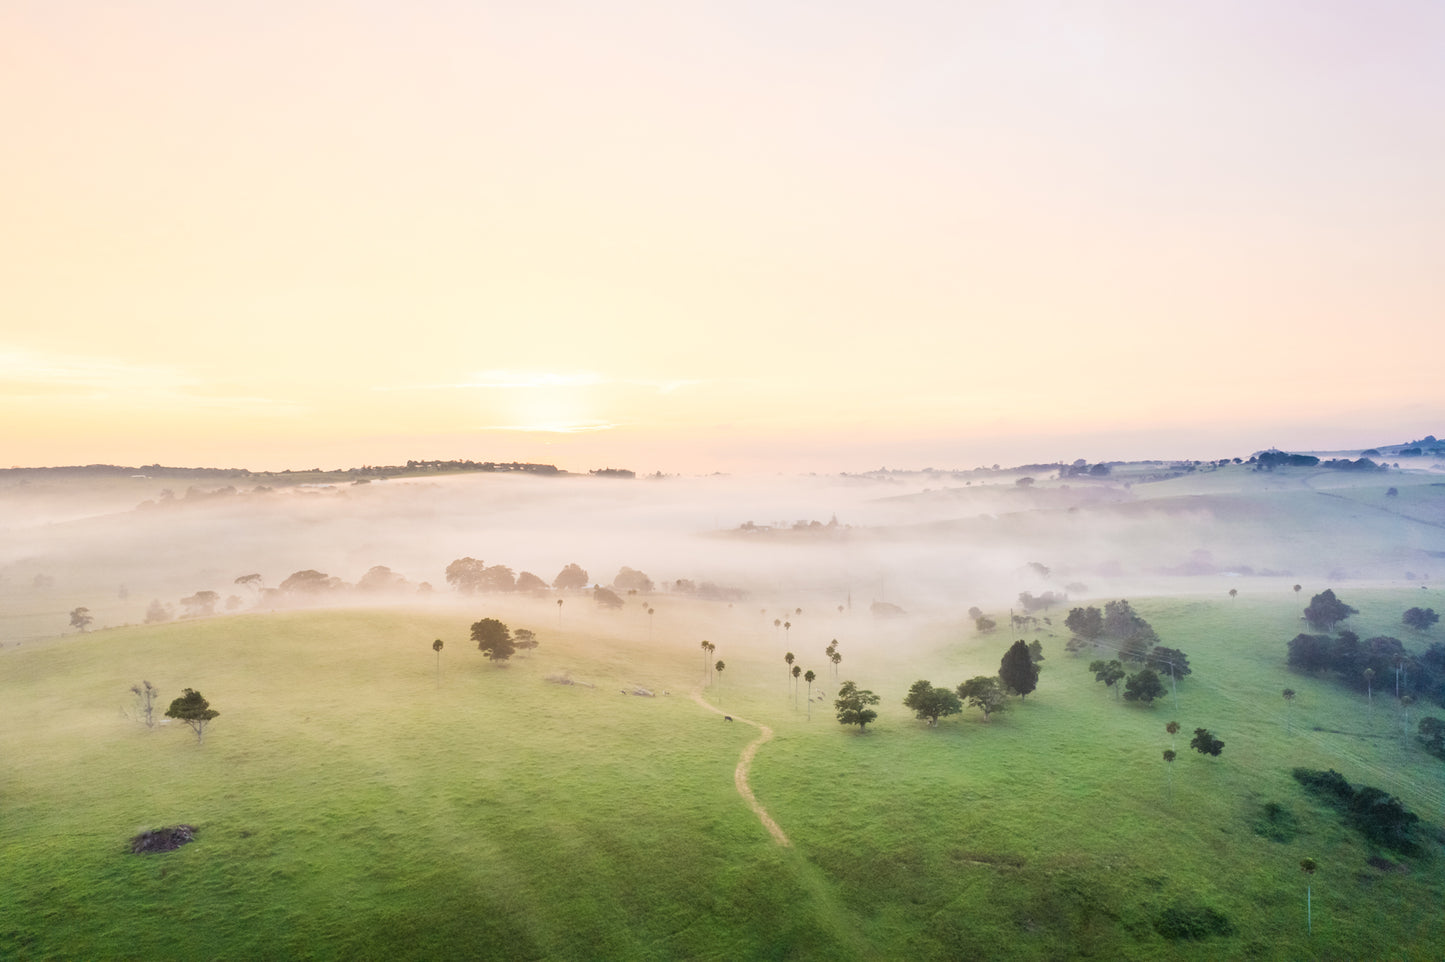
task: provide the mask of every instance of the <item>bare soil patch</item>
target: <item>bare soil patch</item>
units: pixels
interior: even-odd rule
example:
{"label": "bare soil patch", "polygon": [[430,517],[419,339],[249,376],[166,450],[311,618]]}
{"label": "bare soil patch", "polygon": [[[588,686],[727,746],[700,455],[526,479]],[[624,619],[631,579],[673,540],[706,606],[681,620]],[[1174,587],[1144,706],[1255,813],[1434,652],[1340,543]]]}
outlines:
{"label": "bare soil patch", "polygon": [[159,829],[147,830],[130,839],[132,854],[172,851],[194,840],[196,829],[188,825],[178,825]]}

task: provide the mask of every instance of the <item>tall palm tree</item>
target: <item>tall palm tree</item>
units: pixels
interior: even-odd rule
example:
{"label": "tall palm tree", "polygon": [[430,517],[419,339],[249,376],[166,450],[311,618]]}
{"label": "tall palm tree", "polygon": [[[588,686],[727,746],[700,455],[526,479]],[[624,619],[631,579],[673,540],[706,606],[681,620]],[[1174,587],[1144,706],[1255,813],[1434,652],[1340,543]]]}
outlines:
{"label": "tall palm tree", "polygon": [[815,680],[816,676],[815,671],[809,670],[804,673],[804,678],[808,686],[808,718],[811,719],[811,683]]}
{"label": "tall palm tree", "polygon": [[791,672],[795,659],[795,655],[791,652],[787,652],[784,657],[787,667],[787,671],[791,678]]}
{"label": "tall palm tree", "polygon": [[[715,645],[707,640],[703,640],[700,645],[701,648],[704,653],[704,666],[705,672],[709,672],[709,658],[711,654],[715,649]],[[710,672],[709,679],[710,681]]]}
{"label": "tall palm tree", "polygon": [[715,667],[719,682],[725,667],[725,662],[722,660],[717,660]]}
{"label": "tall palm tree", "polygon": [[437,682],[438,688],[440,683],[440,653],[445,645],[441,639],[436,639],[433,643],[432,647],[437,656]]}
{"label": "tall palm tree", "polygon": [[796,710],[796,682],[802,670],[800,666],[794,665],[791,670],[791,674],[793,679],[793,687],[794,707]]}

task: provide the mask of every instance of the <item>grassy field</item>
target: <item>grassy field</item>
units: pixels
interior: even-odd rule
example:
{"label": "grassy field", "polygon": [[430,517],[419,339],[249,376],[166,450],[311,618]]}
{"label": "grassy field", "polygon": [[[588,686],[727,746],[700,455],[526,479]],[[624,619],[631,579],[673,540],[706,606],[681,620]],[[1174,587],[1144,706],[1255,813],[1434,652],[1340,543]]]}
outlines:
{"label": "grassy field", "polygon": [[[899,704],[913,679],[949,685],[996,669],[1007,635],[976,636],[960,622],[883,626],[863,618],[803,615],[783,638],[754,612],[670,602],[650,629],[635,610],[591,621],[521,602],[466,611],[340,610],[254,615],[99,632],[0,650],[0,959],[179,959],[1050,959],[1445,958],[1444,765],[1404,740],[1394,700],[1377,692],[1373,712],[1354,694],[1284,669],[1284,643],[1300,629],[1298,597],[1244,594],[1233,600],[1135,600],[1166,644],[1187,651],[1195,670],[1172,700],[1148,709],[1114,700],[1048,631],[1040,690],[987,724],[975,711],[928,729]],[[1292,766],[1328,768],[1399,795],[1422,819],[1427,853],[1413,858],[1374,850],[1289,778]],[[756,729],[722,722],[686,697],[703,679],[699,638],[712,638],[728,668],[706,693],[711,703],[777,730],[752,766],[751,787],[793,842],[779,848],[733,789],[733,766]],[[147,678],[161,690],[163,707],[185,687],[199,688],[221,713],[202,744],[177,724],[148,730],[132,718],[129,686]],[[838,636],[845,659],[839,674],[881,694],[880,719],[862,736],[835,723],[821,648]],[[466,638],[468,623],[487,614],[540,632],[542,647],[502,668],[487,663]],[[1347,594],[1362,636],[1386,630],[1421,648],[1397,626],[1402,608],[1441,599],[1385,591]],[[1228,919],[1233,933],[1200,941],[1165,941],[1154,924],[1168,907],[1211,908]],[[198,840],[172,853],[130,856],[126,841],[145,827],[194,824]],[[807,711],[785,682],[783,649],[797,650],[830,698]],[[1264,804],[1273,800],[1293,814],[1298,832],[1284,842],[1258,834]],[[1186,749],[1193,728],[1208,727],[1227,743],[1219,759]],[[1161,758],[1171,717],[1185,726],[1171,774]],[[1312,934],[1306,931],[1304,857],[1315,857]],[[560,671],[597,687],[548,683]],[[656,691],[655,699],[620,694],[636,684]],[[438,682],[432,638],[445,639]]]}

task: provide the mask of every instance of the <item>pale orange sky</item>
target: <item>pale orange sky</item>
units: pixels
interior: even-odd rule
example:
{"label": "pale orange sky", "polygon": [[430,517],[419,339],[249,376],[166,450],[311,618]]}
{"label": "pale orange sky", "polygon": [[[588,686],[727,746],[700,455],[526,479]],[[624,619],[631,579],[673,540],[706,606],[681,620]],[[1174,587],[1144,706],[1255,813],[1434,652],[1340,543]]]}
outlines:
{"label": "pale orange sky", "polygon": [[1244,455],[1259,447],[1345,448],[1442,433],[1445,323],[1445,8],[1437,3],[969,3],[483,4],[86,2],[10,0],[0,8],[0,462],[25,465],[109,462],[292,468],[457,458],[548,461],[576,471],[611,463],[643,471],[840,470],[1053,460]]}

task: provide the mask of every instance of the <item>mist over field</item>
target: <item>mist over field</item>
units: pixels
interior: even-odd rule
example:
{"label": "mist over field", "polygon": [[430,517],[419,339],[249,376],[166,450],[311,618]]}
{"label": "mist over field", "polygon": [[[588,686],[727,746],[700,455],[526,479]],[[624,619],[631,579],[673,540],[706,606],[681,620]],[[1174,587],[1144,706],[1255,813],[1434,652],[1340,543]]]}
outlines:
{"label": "mist over field", "polygon": [[[866,610],[881,601],[918,614],[1015,607],[1020,592],[1088,597],[1211,592],[1291,581],[1352,580],[1396,584],[1428,580],[1441,558],[1444,512],[1429,468],[1344,478],[1332,472],[1261,471],[1248,464],[1140,462],[1062,478],[1062,466],[824,476],[619,478],[486,473],[281,483],[274,477],[100,477],[11,472],[0,483],[0,588],[12,640],[49,634],[44,621],[84,604],[102,626],[140,622],[155,599],[170,605],[204,590],[218,593],[217,611],[307,603],[435,602],[457,596],[445,575],[448,563],[466,557],[536,575],[549,586],[565,565],[580,564],[592,584],[609,585],[624,565],[647,574],[662,595],[676,590],[761,607],[798,604]],[[332,577],[334,589],[306,598],[261,593],[308,569]],[[392,575],[380,583],[363,581],[379,565]]]}

